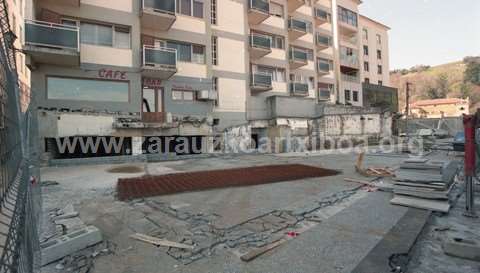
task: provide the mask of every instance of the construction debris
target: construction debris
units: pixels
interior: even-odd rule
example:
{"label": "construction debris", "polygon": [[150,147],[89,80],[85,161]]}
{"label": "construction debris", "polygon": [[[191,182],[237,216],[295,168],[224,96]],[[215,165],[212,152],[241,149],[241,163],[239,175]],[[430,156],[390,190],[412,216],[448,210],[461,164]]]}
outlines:
{"label": "construction debris", "polygon": [[480,261],[480,244],[472,239],[460,238],[453,238],[444,243],[443,248],[444,252],[449,255],[457,257],[471,260]]}
{"label": "construction debris", "polygon": [[457,163],[452,161],[435,161],[422,158],[416,159],[408,159],[403,162],[395,174],[393,192],[396,194],[390,203],[394,204],[447,213],[450,208],[449,200],[450,194],[454,186],[454,178],[458,171]]}
{"label": "construction debris", "polygon": [[185,249],[194,249],[194,246],[190,245],[183,244],[166,240],[150,236],[143,234],[138,233],[130,235],[130,238],[140,241],[152,244],[156,246],[161,246],[178,248]]}
{"label": "construction debris", "polygon": [[394,172],[386,167],[370,167],[366,169],[363,168],[363,162],[365,154],[363,151],[362,153],[360,153],[357,159],[355,167],[356,172],[364,176],[383,177],[390,177],[394,175]]}
{"label": "construction debris", "polygon": [[95,226],[89,226],[84,228],[60,237],[56,239],[53,239],[41,244],[41,262],[42,266],[50,263],[72,254],[78,251],[94,245],[100,243],[102,240],[102,236],[100,232]]}

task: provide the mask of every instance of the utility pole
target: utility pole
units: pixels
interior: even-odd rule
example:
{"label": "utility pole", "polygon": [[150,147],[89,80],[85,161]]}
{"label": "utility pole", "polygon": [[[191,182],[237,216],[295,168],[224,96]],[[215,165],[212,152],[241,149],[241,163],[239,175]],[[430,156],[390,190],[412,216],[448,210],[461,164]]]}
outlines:
{"label": "utility pole", "polygon": [[411,89],[410,88],[412,84],[413,83],[411,83],[407,81],[406,84],[406,100],[405,117],[405,132],[408,140],[409,133],[408,132],[408,120],[410,112],[410,105],[409,107],[410,101],[410,93]]}

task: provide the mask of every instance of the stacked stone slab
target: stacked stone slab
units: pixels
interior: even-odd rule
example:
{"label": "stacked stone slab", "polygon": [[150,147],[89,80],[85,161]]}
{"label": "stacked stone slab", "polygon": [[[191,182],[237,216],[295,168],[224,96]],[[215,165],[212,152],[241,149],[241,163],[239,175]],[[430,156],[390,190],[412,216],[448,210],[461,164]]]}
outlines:
{"label": "stacked stone slab", "polygon": [[448,212],[449,208],[449,196],[453,185],[454,178],[458,171],[458,164],[453,161],[437,161],[425,159],[408,159],[403,162],[395,173],[394,191],[395,195],[391,202],[393,204],[408,206],[444,212]]}

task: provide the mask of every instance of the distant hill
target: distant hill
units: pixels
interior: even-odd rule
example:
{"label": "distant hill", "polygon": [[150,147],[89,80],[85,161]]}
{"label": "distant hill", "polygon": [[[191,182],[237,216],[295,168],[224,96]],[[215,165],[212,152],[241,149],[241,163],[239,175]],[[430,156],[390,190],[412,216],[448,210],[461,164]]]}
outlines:
{"label": "distant hill", "polygon": [[448,98],[461,98],[470,97],[471,101],[470,113],[474,112],[478,108],[480,108],[480,57],[467,57],[462,61],[454,62],[431,67],[422,65],[416,66],[410,69],[396,70],[391,72],[391,85],[399,89],[399,105],[402,112],[405,108],[405,87],[407,81],[413,83],[410,102],[425,99]]}

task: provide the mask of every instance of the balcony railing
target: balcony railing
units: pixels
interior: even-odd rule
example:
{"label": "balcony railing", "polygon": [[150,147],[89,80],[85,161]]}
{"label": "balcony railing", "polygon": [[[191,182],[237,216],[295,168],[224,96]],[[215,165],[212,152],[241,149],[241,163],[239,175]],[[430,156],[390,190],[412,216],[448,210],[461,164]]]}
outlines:
{"label": "balcony railing", "polygon": [[331,92],[333,92],[329,89],[321,88],[317,90],[319,91],[318,92],[319,100],[329,100],[331,95]]}
{"label": "balcony railing", "polygon": [[157,12],[165,13],[175,15],[176,7],[176,1],[174,0],[143,0],[142,3],[142,8],[145,9],[152,9]]}
{"label": "balcony railing", "polygon": [[341,41],[344,41],[349,43],[352,44],[356,45],[358,42],[358,40],[357,35],[351,36],[341,35],[339,36]]}
{"label": "balcony railing", "polygon": [[252,10],[256,10],[265,13],[269,14],[269,1],[263,0],[250,0],[249,3],[249,8]]}
{"label": "balcony railing", "polygon": [[271,40],[269,36],[264,35],[260,34],[252,33],[250,36],[250,46],[252,47],[268,49],[268,50],[271,49]]}
{"label": "balcony railing", "polygon": [[330,21],[330,13],[329,13],[326,11],[322,9],[316,8],[315,9],[315,17],[316,17],[322,20],[326,21]]}
{"label": "balcony railing", "polygon": [[352,82],[356,83],[360,83],[360,77],[356,76],[357,75],[353,75],[343,74],[342,72],[341,77],[342,81]]}
{"label": "balcony railing", "polygon": [[307,23],[303,21],[292,18],[290,18],[288,22],[288,25],[289,29],[298,31],[303,32],[307,32]]}
{"label": "balcony railing", "polygon": [[176,49],[174,49],[163,47],[154,47],[145,45],[143,51],[144,52],[143,57],[143,62],[144,66],[158,67],[161,68],[172,69],[176,68],[177,57],[177,53]]}
{"label": "balcony railing", "polygon": [[308,57],[306,52],[293,48],[291,48],[289,52],[289,59],[292,61],[307,62]]}
{"label": "balcony railing", "polygon": [[292,82],[294,83],[290,83],[290,92],[297,95],[308,95],[309,89],[309,87],[307,83]]}
{"label": "balcony railing", "polygon": [[329,63],[323,61],[319,61],[317,64],[317,71],[321,73],[329,73],[331,69],[331,67]]}
{"label": "balcony railing", "polygon": [[330,47],[332,44],[332,38],[329,36],[324,35],[320,34],[317,34],[316,37],[316,41],[317,45],[328,47]]}
{"label": "balcony railing", "polygon": [[354,55],[349,55],[341,54],[340,56],[340,60],[341,64],[342,64],[354,67],[358,67],[359,65],[359,61],[358,56]]}
{"label": "balcony railing", "polygon": [[258,72],[256,72],[251,74],[251,86],[259,87],[263,87],[270,88],[272,85],[272,77],[270,74]]}
{"label": "balcony railing", "polygon": [[25,23],[25,44],[28,45],[72,50],[79,51],[79,28],[77,27],[40,21],[26,20]]}

